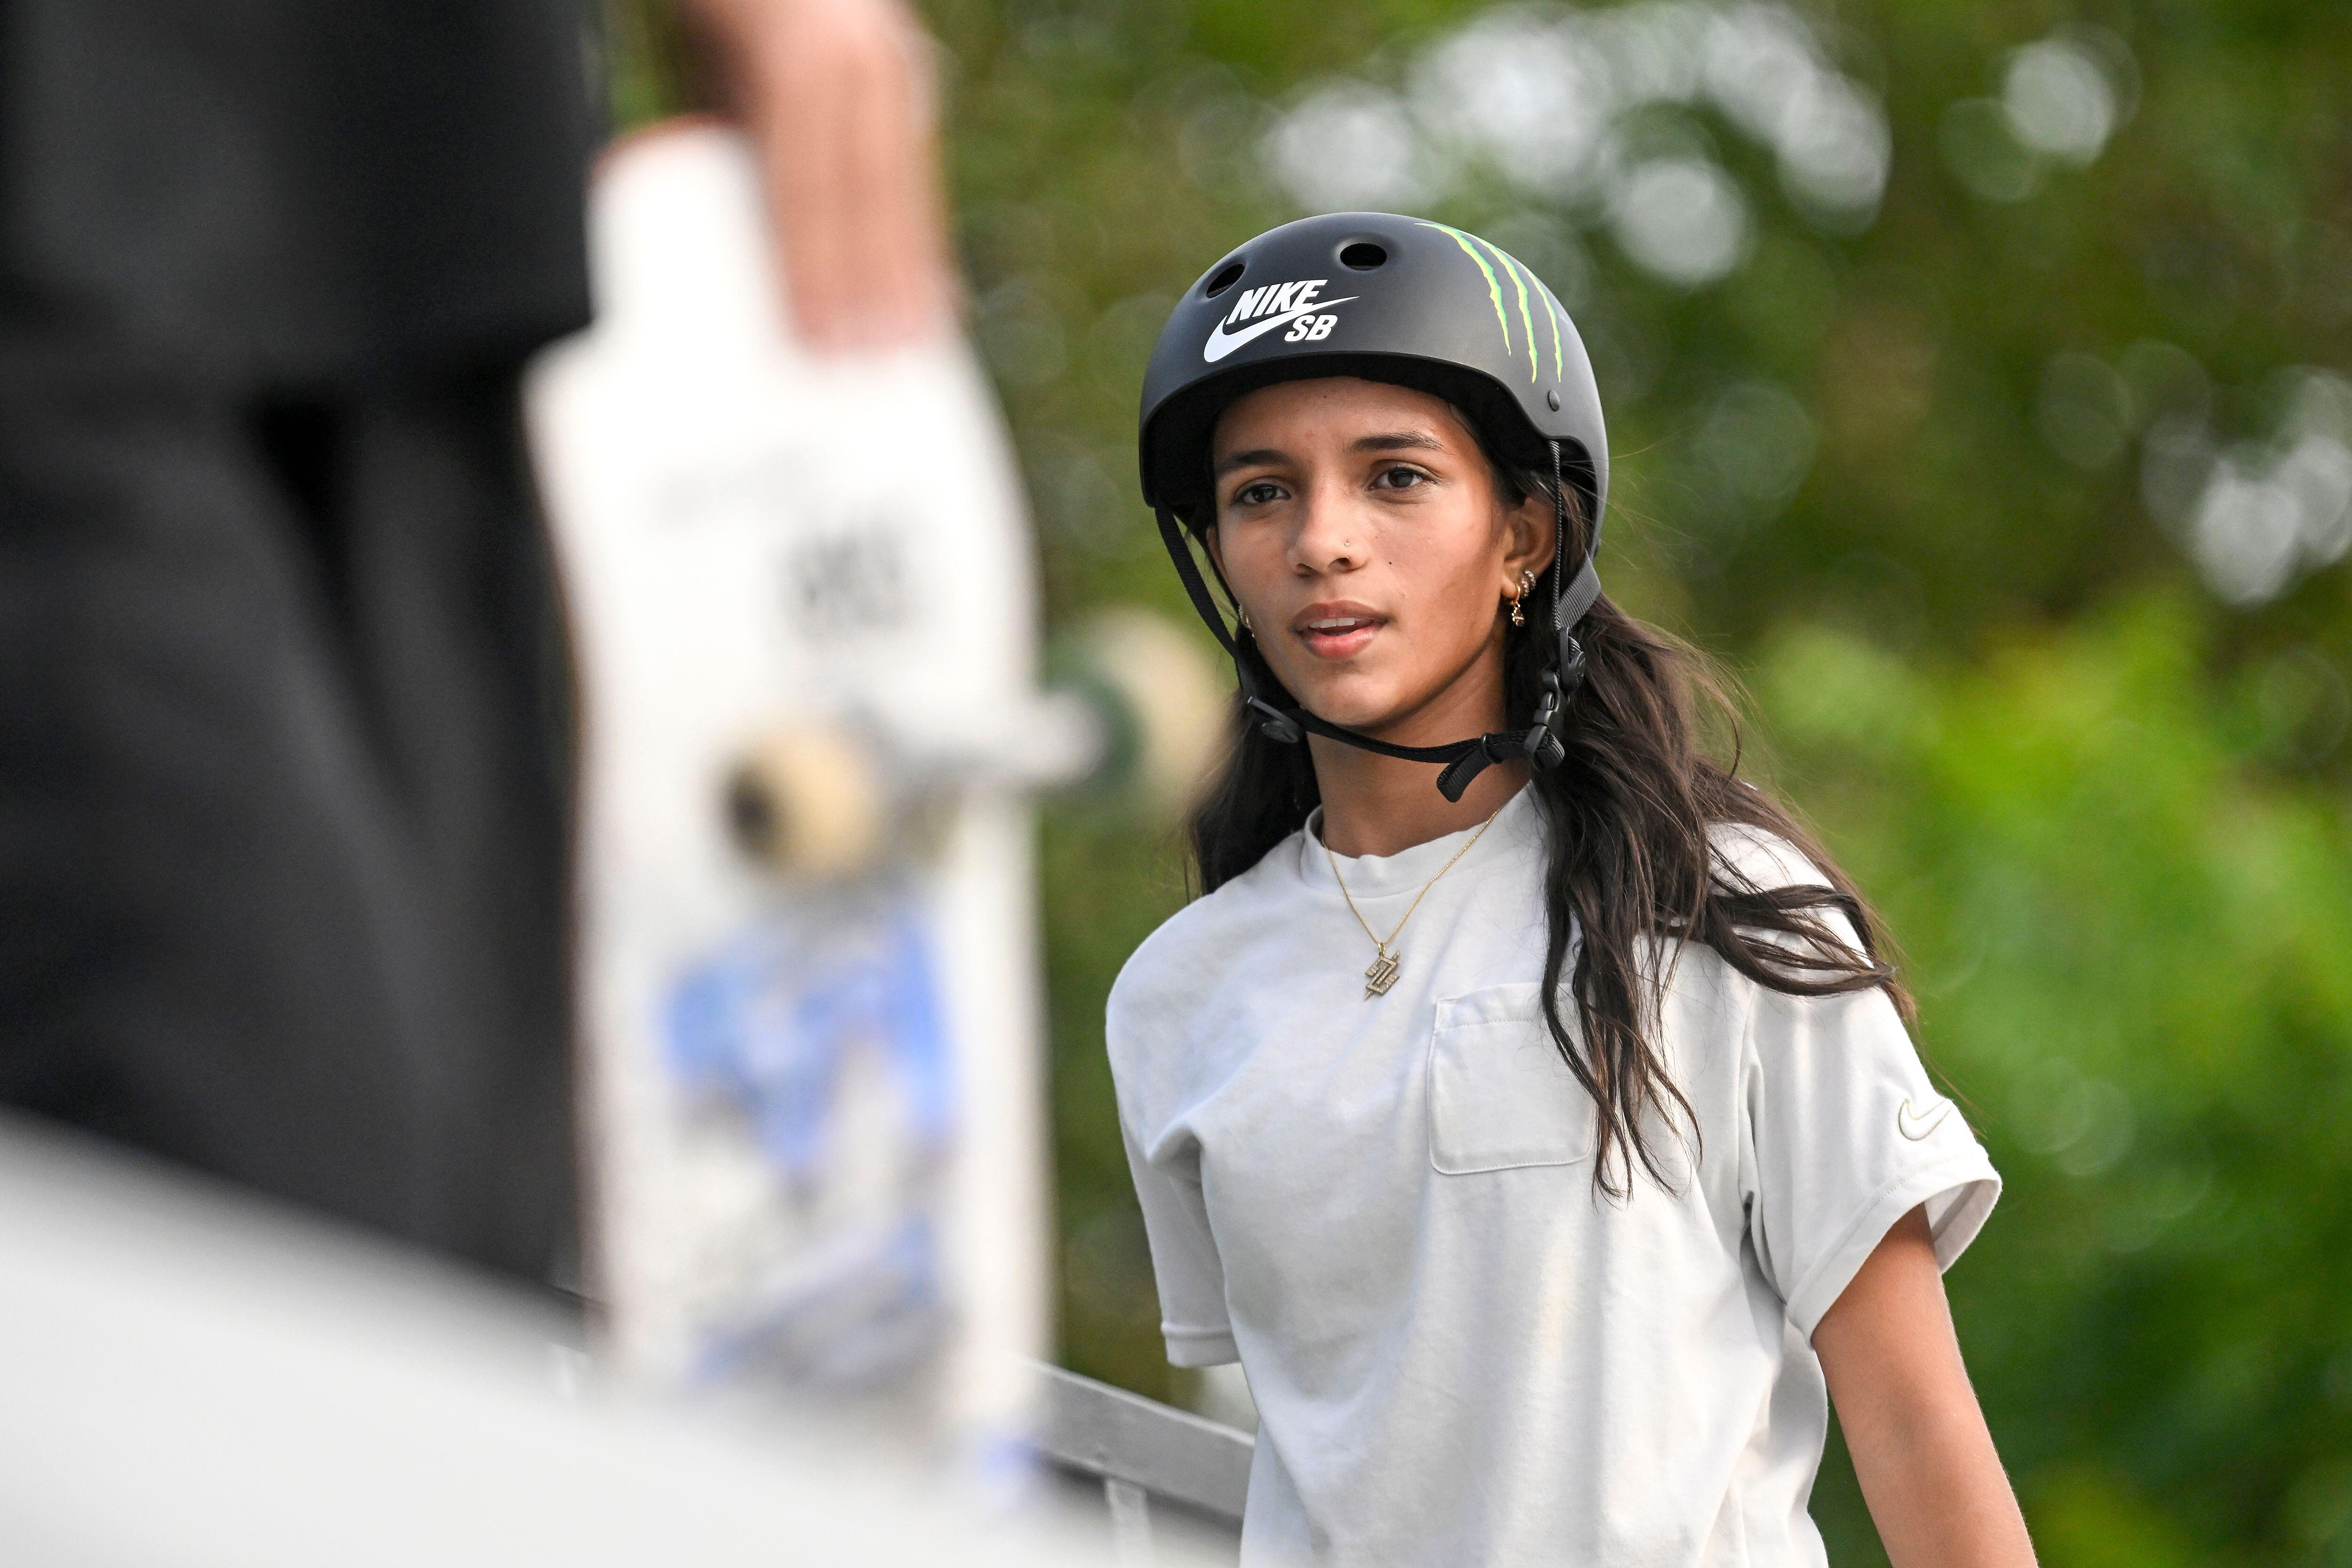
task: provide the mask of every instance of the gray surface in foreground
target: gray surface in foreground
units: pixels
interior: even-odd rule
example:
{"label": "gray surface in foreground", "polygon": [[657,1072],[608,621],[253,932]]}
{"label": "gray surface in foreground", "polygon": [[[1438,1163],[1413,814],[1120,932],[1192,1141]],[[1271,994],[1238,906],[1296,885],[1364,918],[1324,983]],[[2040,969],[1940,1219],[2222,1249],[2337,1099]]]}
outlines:
{"label": "gray surface in foreground", "polygon": [[337,1568],[691,1564],[1002,1565],[1043,1568],[1105,1562],[1107,1546],[1066,1524],[990,1510],[932,1470],[808,1423],[730,1421],[579,1383],[569,1320],[429,1259],[350,1236],[20,1119],[0,1116],[0,1508],[8,1568]]}

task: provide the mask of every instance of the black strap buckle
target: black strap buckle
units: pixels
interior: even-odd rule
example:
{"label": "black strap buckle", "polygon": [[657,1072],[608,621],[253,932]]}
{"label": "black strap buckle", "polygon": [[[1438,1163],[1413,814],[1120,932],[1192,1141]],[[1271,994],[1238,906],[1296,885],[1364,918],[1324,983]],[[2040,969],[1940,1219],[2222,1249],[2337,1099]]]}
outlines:
{"label": "black strap buckle", "polygon": [[1259,726],[1261,732],[1269,739],[1283,744],[1297,744],[1304,739],[1304,731],[1296,718],[1254,695],[1245,697],[1245,705],[1261,716]]}

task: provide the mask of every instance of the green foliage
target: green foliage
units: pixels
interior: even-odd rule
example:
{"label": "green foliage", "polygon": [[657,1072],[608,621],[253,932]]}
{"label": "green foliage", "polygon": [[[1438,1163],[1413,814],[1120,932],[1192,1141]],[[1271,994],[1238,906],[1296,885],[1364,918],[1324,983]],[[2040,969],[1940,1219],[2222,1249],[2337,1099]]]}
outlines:
{"label": "green foliage", "polygon": [[1921,997],[1923,1049],[1965,1105],[2007,1180],[2001,1209],[1948,1283],[1982,1398],[2054,1564],[2105,1563],[2122,1542],[2149,1542],[2147,1561],[2303,1562],[2317,1547],[2352,1551],[2352,1328],[2340,1305],[2352,1290],[2352,831],[2340,791],[2279,775],[2262,761],[2271,735],[2243,694],[2215,686],[2197,613],[2162,595],[2107,606],[2063,629],[2011,636],[1968,663],[1901,662],[1852,635],[1792,624],[1766,640],[1754,681],[1769,730],[1781,743],[1780,786],[1815,809],[1837,854],[1881,902]]}

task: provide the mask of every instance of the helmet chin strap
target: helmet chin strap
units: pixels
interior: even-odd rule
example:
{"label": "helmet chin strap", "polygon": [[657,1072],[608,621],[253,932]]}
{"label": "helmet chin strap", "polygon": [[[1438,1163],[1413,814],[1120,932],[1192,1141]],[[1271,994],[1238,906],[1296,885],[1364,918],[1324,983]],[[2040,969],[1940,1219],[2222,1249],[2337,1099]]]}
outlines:
{"label": "helmet chin strap", "polygon": [[1601,532],[1596,525],[1591,543],[1571,581],[1564,564],[1567,534],[1563,468],[1559,442],[1549,442],[1553,465],[1556,538],[1554,558],[1547,571],[1555,645],[1542,676],[1533,726],[1526,730],[1495,731],[1472,739],[1433,747],[1399,746],[1331,723],[1300,707],[1283,708],[1268,700],[1253,668],[1264,657],[1237,641],[1199,569],[1180,524],[1165,507],[1154,509],[1160,531],[1192,605],[1234,660],[1242,700],[1259,716],[1261,732],[1280,743],[1297,744],[1309,733],[1381,755],[1443,766],[1436,785],[1448,802],[1458,802],[1475,778],[1492,763],[1525,759],[1536,772],[1548,772],[1564,761],[1566,752],[1558,732],[1564,723],[1565,706],[1585,676],[1585,655],[1572,630],[1597,600],[1601,590],[1594,564]]}

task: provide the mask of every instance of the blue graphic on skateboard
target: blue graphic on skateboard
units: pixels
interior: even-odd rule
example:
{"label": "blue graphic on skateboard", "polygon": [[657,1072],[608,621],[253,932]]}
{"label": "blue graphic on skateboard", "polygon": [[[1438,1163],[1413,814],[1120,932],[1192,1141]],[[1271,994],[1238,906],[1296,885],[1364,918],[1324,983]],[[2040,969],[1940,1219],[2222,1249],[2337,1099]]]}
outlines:
{"label": "blue graphic on skateboard", "polygon": [[894,1152],[885,1193],[816,1231],[698,1334],[693,1371],[698,1381],[772,1381],[811,1391],[864,1391],[902,1377],[940,1352],[950,1324],[940,1257],[940,1176],[955,1133],[956,1089],[932,941],[911,898],[896,895],[853,904],[803,907],[762,920],[688,970],[672,987],[663,1012],[667,1063],[696,1116],[737,1124],[752,1137],[786,1210],[811,1215],[851,1152],[843,1134],[845,1096],[855,1083],[878,1087]]}

